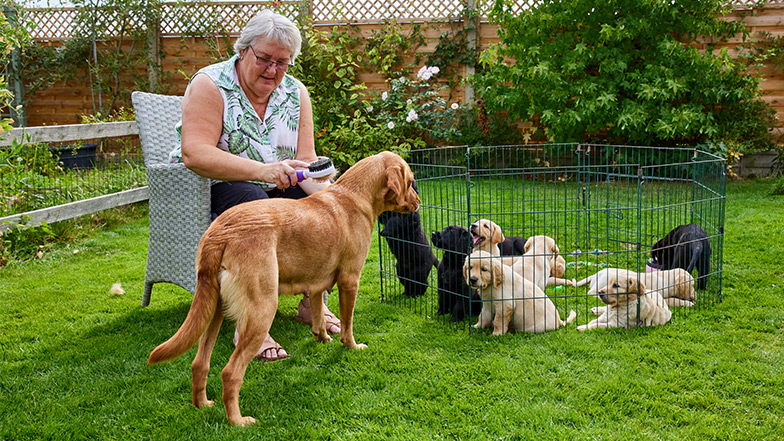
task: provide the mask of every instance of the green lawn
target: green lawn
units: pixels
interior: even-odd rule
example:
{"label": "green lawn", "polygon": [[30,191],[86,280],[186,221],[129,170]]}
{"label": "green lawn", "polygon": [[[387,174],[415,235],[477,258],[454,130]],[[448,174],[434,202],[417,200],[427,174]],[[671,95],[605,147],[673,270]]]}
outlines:
{"label": "green lawn", "polygon": [[[232,325],[224,324],[213,358],[207,394],[219,402],[211,409],[197,409],[190,405],[190,365],[196,348],[173,362],[149,367],[144,365],[151,350],[174,333],[185,317],[192,296],[178,287],[156,284],[149,307],[141,308],[148,228],[146,218],[103,232],[75,246],[61,247],[39,260],[0,268],[0,439],[332,439],[336,440],[505,439],[616,439],[620,440],[697,439],[784,439],[784,294],[784,196],[767,196],[771,182],[728,183],[724,261],[724,302],[674,317],[670,324],[658,328],[577,333],[573,328],[540,335],[509,334],[500,337],[454,329],[438,319],[379,301],[378,241],[374,241],[363,276],[355,318],[355,339],[370,346],[364,351],[346,351],[338,342],[315,344],[308,328],[294,321],[297,297],[283,298],[272,333],[293,358],[270,364],[255,362],[249,366],[239,399],[242,412],[260,421],[249,429],[228,426],[220,399],[220,372],[231,352]],[[121,281],[126,295],[109,294],[110,286]]]}

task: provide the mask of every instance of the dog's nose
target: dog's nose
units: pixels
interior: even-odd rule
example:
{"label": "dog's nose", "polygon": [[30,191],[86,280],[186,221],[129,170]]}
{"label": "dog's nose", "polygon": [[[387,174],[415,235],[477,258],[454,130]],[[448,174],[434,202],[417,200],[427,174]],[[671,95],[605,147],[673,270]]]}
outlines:
{"label": "dog's nose", "polygon": [[607,297],[603,292],[599,294],[599,297],[602,302],[606,304],[608,303],[607,301]]}
{"label": "dog's nose", "polygon": [[475,286],[478,281],[478,278],[476,277],[470,277],[469,281],[472,286]]}

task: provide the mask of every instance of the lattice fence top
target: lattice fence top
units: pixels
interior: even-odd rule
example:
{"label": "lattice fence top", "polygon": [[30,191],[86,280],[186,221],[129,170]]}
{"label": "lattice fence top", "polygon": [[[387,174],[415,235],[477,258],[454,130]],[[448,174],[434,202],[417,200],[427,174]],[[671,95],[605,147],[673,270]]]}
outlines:
{"label": "lattice fence top", "polygon": [[[160,30],[162,35],[201,35],[208,34],[238,35],[247,20],[261,9],[272,8],[292,19],[297,19],[302,11],[307,11],[315,24],[372,22],[388,21],[393,19],[404,22],[444,20],[460,16],[463,12],[464,0],[311,0],[307,1],[268,1],[256,2],[248,1],[165,3],[161,5]],[[82,11],[83,19],[78,21],[79,10],[72,8],[34,8],[26,10],[27,20],[32,23],[31,36],[39,40],[58,40],[72,37],[78,33],[88,35],[92,26],[105,36],[118,35],[123,27],[143,30],[148,26],[145,22],[145,15],[142,10],[123,15],[110,8],[98,7],[96,11]],[[514,0],[512,11],[517,12],[534,7],[541,0]],[[485,14],[493,4],[493,0],[473,0],[481,14]],[[77,26],[80,22],[85,24],[83,30]]]}
{"label": "lattice fence top", "polygon": [[[305,0],[301,1],[244,1],[167,3],[161,4],[160,29],[161,35],[176,36],[198,36],[207,34],[238,35],[247,20],[261,9],[272,8],[292,19],[297,19],[302,11],[307,11],[315,24],[377,22],[395,19],[401,22],[447,20],[461,15],[468,0]],[[92,33],[90,28],[100,30],[100,34],[106,36],[119,35],[122,28],[141,30],[146,29],[145,15],[142,10],[123,15],[110,8],[98,7],[96,11],[81,11],[86,16],[78,21],[79,10],[72,8],[35,8],[26,10],[26,18],[33,26],[29,30],[32,37],[39,40],[57,40],[70,38],[77,34],[88,35]],[[542,0],[507,0],[511,11],[515,14],[536,7]],[[493,4],[494,0],[472,0],[480,15],[486,16]],[[748,9],[754,0],[730,2],[735,9]],[[766,7],[784,7],[784,0],[767,0]],[[78,28],[80,21],[86,29]]]}

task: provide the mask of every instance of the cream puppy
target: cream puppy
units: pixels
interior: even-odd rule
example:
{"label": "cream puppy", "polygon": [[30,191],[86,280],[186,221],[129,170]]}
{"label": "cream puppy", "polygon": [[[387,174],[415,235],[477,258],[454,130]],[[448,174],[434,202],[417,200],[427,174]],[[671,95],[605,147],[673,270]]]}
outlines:
{"label": "cream puppy", "polygon": [[672,314],[663,298],[659,293],[652,291],[646,291],[645,285],[636,272],[621,269],[607,273],[606,279],[596,285],[596,292],[602,302],[608,306],[601,308],[596,308],[595,313],[600,312],[600,316],[587,324],[576,327],[580,331],[591,329],[616,327],[625,328],[644,327],[662,325],[669,321]]}
{"label": "cream puppy", "polygon": [[575,312],[571,311],[566,321],[562,321],[558,311],[550,299],[532,282],[524,278],[502,263],[500,258],[485,251],[475,251],[466,259],[463,270],[466,281],[471,287],[479,289],[483,304],[479,319],[474,327],[483,328],[493,325],[493,335],[505,334],[509,330],[510,324],[518,331],[537,333],[553,330],[572,322],[576,316]]}
{"label": "cream puppy", "polygon": [[[664,298],[669,306],[674,307],[689,307],[693,306],[696,295],[694,287],[695,283],[693,277],[683,269],[677,268],[671,270],[643,273],[639,273],[639,278],[644,284],[647,290],[656,292]],[[578,287],[590,284],[588,295],[598,295],[598,287],[607,285],[608,278],[612,275],[620,271],[629,271],[624,269],[612,268],[605,268],[573,284]]]}

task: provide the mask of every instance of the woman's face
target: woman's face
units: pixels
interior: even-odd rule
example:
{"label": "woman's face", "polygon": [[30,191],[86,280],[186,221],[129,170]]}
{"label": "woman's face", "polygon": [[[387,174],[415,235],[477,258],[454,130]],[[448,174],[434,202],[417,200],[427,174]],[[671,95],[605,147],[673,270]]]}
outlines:
{"label": "woman's face", "polygon": [[253,44],[241,53],[241,59],[238,63],[238,69],[240,73],[240,84],[250,99],[263,102],[267,100],[274,89],[281,83],[290,62],[291,50],[278,44],[257,39]]}

